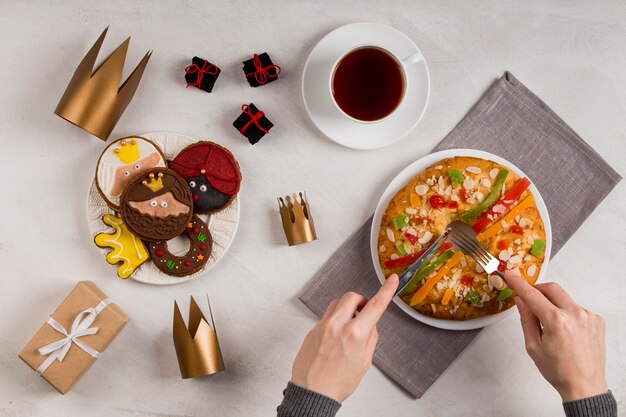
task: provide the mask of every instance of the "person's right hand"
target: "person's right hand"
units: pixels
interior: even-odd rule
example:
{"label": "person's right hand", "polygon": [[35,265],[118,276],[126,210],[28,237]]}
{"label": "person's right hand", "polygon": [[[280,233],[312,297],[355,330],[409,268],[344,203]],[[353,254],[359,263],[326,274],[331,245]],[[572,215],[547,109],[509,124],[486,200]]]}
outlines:
{"label": "person's right hand", "polygon": [[532,286],[519,276],[509,272],[505,274],[508,285],[517,293],[515,301],[519,310],[527,351],[544,377],[560,394],[564,402],[602,394],[608,391],[605,375],[605,323],[602,317],[578,306],[558,284],[550,282]]}

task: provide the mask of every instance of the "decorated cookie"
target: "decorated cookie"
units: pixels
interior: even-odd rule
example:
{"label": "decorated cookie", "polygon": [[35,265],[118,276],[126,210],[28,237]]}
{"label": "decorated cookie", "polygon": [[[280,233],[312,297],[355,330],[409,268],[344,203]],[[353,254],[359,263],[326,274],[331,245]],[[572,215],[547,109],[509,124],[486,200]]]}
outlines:
{"label": "decorated cookie", "polygon": [[161,150],[153,142],[141,137],[127,137],[116,141],[110,144],[101,155],[97,165],[95,178],[98,191],[109,206],[115,210],[119,210],[120,197],[126,186],[132,178],[148,169],[167,166],[165,158]]}
{"label": "decorated cookie", "polygon": [[172,239],[184,232],[193,215],[193,198],[189,187],[185,180],[173,171],[165,168],[155,168],[133,178],[122,195],[120,201],[120,209],[122,218],[129,229],[136,235],[145,240],[154,242]]}
{"label": "decorated cookie", "polygon": [[225,148],[215,143],[207,141],[202,141],[184,148],[172,161],[171,169],[175,171],[187,181],[193,195],[194,212],[207,214],[218,212],[228,206],[239,192],[241,180],[241,175],[238,163],[230,152]]}
{"label": "decorated cookie", "polygon": [[202,269],[207,262],[211,253],[213,241],[207,225],[196,215],[194,215],[184,231],[184,235],[188,238],[190,245],[188,252],[181,256],[175,256],[168,250],[168,241],[153,242],[149,244],[149,249],[151,258],[156,267],[166,274],[179,277],[189,275]]}
{"label": "decorated cookie", "polygon": [[121,219],[110,214],[105,214],[102,219],[104,223],[112,227],[114,231],[113,233],[101,233],[95,236],[94,240],[96,245],[103,248],[113,248],[106,256],[106,259],[109,264],[113,265],[121,263],[117,269],[117,273],[120,278],[125,279],[129,277],[138,267],[150,258],[143,242],[131,232],[128,229]]}

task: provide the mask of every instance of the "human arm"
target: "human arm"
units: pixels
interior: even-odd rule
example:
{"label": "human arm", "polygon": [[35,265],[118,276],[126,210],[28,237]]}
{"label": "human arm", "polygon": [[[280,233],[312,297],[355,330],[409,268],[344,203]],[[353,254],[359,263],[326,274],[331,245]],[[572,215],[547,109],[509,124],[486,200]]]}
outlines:
{"label": "human arm", "polygon": [[[376,325],[393,297],[398,285],[398,276],[392,275],[386,281],[378,292],[369,301],[361,295],[351,292],[344,294],[341,298],[331,302],[319,323],[307,334],[294,362],[291,382],[286,390],[283,402],[278,408],[278,417],[334,417],[341,404],[356,388],[371,364],[378,337]],[[313,405],[320,409],[313,411]]]}
{"label": "human arm", "polygon": [[590,416],[617,416],[616,402],[608,388],[605,376],[605,323],[602,317],[587,310],[576,304],[571,298],[558,284],[551,282],[532,286],[519,276],[509,272],[506,274],[507,284],[518,293],[515,301],[518,307],[527,351],[542,375],[560,393],[567,416],[575,417]]}

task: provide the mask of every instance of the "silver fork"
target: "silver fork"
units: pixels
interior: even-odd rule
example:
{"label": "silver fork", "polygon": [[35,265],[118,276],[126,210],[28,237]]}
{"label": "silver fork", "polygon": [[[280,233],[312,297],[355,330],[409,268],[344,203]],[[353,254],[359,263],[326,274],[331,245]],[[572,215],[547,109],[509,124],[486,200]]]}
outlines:
{"label": "silver fork", "polygon": [[470,225],[460,221],[454,221],[449,226],[451,230],[448,240],[462,250],[466,254],[472,258],[489,274],[496,274],[506,282],[504,275],[498,268],[500,261],[479,244],[476,238],[477,234]]}

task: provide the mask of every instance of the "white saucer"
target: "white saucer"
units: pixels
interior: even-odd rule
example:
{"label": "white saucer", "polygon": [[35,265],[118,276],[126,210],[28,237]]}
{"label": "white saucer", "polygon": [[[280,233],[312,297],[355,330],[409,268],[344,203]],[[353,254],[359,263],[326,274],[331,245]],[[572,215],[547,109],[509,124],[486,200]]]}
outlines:
{"label": "white saucer", "polygon": [[329,89],[329,80],[333,65],[342,54],[356,46],[365,45],[381,46],[399,57],[408,57],[420,51],[414,42],[403,33],[389,26],[376,23],[363,22],[345,25],[329,33],[312,49],[304,68],[302,86],[302,91],[305,107],[313,122],[322,133],[338,144],[355,149],[375,149],[390,145],[405,137],[419,122],[425,111],[428,102],[430,89],[430,78],[425,59],[407,68],[407,87],[406,96],[400,107],[391,115],[378,123],[361,123],[350,119],[341,113],[334,104]]}

